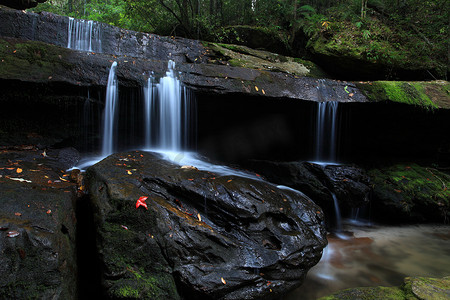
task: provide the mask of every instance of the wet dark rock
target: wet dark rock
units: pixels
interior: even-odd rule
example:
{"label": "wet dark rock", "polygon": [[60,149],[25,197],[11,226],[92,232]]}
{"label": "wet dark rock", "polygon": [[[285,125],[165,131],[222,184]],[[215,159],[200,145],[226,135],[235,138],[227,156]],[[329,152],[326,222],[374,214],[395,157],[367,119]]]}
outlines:
{"label": "wet dark rock", "polygon": [[[74,199],[75,185],[61,180],[63,176],[63,165],[57,163],[58,158],[51,156],[43,157],[43,151],[33,150],[3,150],[0,154],[0,247],[1,251],[0,260],[0,299],[76,299],[77,291],[77,276],[75,244],[76,235],[75,231],[76,225]],[[51,159],[53,164],[47,164]]]}
{"label": "wet dark rock", "polygon": [[[126,293],[154,299],[185,297],[211,299],[239,299],[274,298],[301,284],[308,269],[317,263],[326,244],[320,208],[302,194],[291,190],[281,190],[267,182],[233,176],[221,176],[187,167],[181,167],[159,158],[157,154],[136,151],[113,155],[87,169],[87,179],[98,226],[98,248],[104,267],[102,276],[107,294],[112,297],[118,297]],[[136,200],[142,196],[147,196],[146,204],[148,209],[142,206],[136,207]]]}
{"label": "wet dark rock", "polygon": [[[176,71],[180,72],[179,77],[184,84],[196,91],[215,94],[243,94],[262,97],[299,99],[313,101],[323,101],[324,96],[343,102],[366,102],[366,98],[353,83],[322,79],[295,76],[296,72],[273,72],[259,69],[260,62],[254,69],[218,64],[215,51],[199,41],[180,38],[166,37],[126,30],[104,24],[98,24],[102,29],[102,53],[66,50],[69,18],[48,13],[37,14],[4,8],[0,8],[0,16],[6,25],[0,28],[0,53],[4,58],[0,72],[0,79],[36,83],[65,83],[74,86],[106,86],[109,68],[114,60],[118,62],[117,72],[120,85],[130,87],[139,87],[143,86],[151,72],[155,72],[155,77],[163,76],[167,70],[167,62],[170,58],[177,63]],[[294,68],[307,69],[304,62],[289,62]],[[256,60],[261,58],[250,55]],[[25,75],[23,69],[27,70]]]}
{"label": "wet dark rock", "polygon": [[336,195],[340,206],[350,209],[355,208],[362,207],[367,204],[369,200],[368,196],[371,190],[369,183],[369,178],[366,173],[362,168],[351,165],[320,165],[308,162],[283,162],[261,161],[251,161],[249,165],[252,169],[261,174],[270,181],[278,184],[285,185],[303,192],[317,204],[324,209],[327,220],[334,218],[334,202],[332,194]]}

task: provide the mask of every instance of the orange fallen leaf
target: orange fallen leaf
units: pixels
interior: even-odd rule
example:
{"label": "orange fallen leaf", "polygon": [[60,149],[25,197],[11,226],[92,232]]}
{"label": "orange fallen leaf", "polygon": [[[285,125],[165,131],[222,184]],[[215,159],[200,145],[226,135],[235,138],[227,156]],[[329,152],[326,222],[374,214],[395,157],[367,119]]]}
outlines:
{"label": "orange fallen leaf", "polygon": [[49,208],[46,212],[47,214],[51,214],[52,212]]}
{"label": "orange fallen leaf", "polygon": [[262,89],[262,92],[265,96],[265,92],[264,89]]}
{"label": "orange fallen leaf", "polygon": [[201,222],[202,221],[201,216],[198,212],[198,215],[197,216],[199,221]]}
{"label": "orange fallen leaf", "polygon": [[22,173],[23,170],[21,168],[17,168],[16,171],[18,173]]}
{"label": "orange fallen leaf", "polygon": [[21,216],[22,214],[18,212],[17,213],[16,211],[15,216]]}
{"label": "orange fallen leaf", "polygon": [[222,283],[226,285],[226,282],[222,276],[221,279]]}
{"label": "orange fallen leaf", "polygon": [[133,173],[129,170],[127,170],[127,174],[130,175]]}

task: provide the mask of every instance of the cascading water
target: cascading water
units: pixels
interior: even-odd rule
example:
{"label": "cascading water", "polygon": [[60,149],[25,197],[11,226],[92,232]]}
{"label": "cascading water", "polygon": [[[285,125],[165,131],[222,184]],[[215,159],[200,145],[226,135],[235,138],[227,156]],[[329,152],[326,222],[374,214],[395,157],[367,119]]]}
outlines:
{"label": "cascading water", "polygon": [[168,70],[165,77],[161,78],[159,83],[156,83],[152,75],[148,80],[144,89],[145,105],[145,130],[145,149],[156,148],[173,151],[177,151],[187,147],[189,143],[190,134],[192,133],[193,122],[192,111],[195,102],[190,96],[188,89],[184,87],[176,77],[174,70],[175,64],[173,61],[168,61]]}
{"label": "cascading water", "polygon": [[331,193],[334,203],[335,214],[336,220],[336,230],[337,232],[341,232],[342,230],[342,221],[341,216],[340,209],[337,197],[336,196],[334,193]]}
{"label": "cascading water", "polygon": [[96,52],[102,52],[101,35],[101,28],[99,23],[89,20],[75,19],[69,16],[68,37],[68,41],[67,48],[78,50]]}
{"label": "cascading water", "polygon": [[338,101],[326,101],[324,102],[318,102],[317,112],[316,127],[315,154],[316,161],[323,162],[336,162],[337,158],[337,121]]}
{"label": "cascading water", "polygon": [[117,62],[113,62],[109,74],[106,94],[104,114],[103,133],[102,156],[105,157],[113,153],[114,147],[114,130],[116,126],[116,110],[118,99],[118,85],[116,73]]}

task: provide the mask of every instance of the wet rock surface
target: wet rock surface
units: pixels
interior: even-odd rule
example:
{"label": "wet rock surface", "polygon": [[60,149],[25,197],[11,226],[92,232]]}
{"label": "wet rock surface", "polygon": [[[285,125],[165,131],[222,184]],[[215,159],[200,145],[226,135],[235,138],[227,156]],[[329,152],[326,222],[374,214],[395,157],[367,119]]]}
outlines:
{"label": "wet rock surface", "polygon": [[70,149],[60,150],[59,157],[30,146],[20,147],[0,150],[0,257],[0,298],[5,299],[76,299],[77,289],[77,275],[75,242],[76,236],[75,195],[76,185],[68,181],[68,174],[64,173],[66,162],[71,159],[66,154],[72,153]]}
{"label": "wet rock surface", "polygon": [[257,161],[255,160],[250,162],[249,167],[263,175],[270,181],[278,184],[285,185],[303,192],[317,204],[324,209],[328,221],[332,219],[335,213],[333,194],[336,196],[340,206],[348,208],[359,208],[369,203],[370,184],[370,180],[363,168],[351,165],[321,165],[309,162],[285,162]]}
{"label": "wet rock surface", "polygon": [[[321,224],[323,216],[319,207],[300,193],[288,190],[281,190],[267,182],[233,176],[221,176],[186,166],[175,165],[160,158],[155,154],[140,152],[129,152],[110,156],[87,170],[87,179],[98,227],[98,247],[104,267],[102,274],[104,285],[108,295],[112,297],[130,293],[155,299],[184,296],[212,299],[237,299],[274,298],[301,284],[308,269],[317,263],[326,244],[325,232]],[[148,197],[145,204],[137,207],[136,201],[142,196]]]}
{"label": "wet rock surface", "polygon": [[[102,53],[78,51],[67,49],[69,18],[48,13],[37,14],[1,8],[0,15],[6,26],[0,27],[0,52],[3,57],[0,79],[36,83],[63,83],[75,86],[106,86],[108,72],[113,60],[118,62],[117,72],[120,85],[130,87],[142,87],[152,71],[156,77],[164,75],[167,70],[167,60],[174,60],[177,64],[176,71],[180,72],[179,77],[184,84],[196,91],[217,94],[234,94],[239,93],[255,96],[299,99],[313,101],[324,101],[323,97],[327,96],[342,102],[366,102],[366,98],[353,83],[322,79],[295,76],[296,73],[303,74],[304,64],[291,62],[295,70],[287,71],[283,68],[270,71],[260,69],[260,64],[255,67],[233,67],[217,58],[217,51],[196,40],[166,37],[126,30],[100,23],[101,31]],[[260,55],[252,53],[251,58],[261,60]],[[270,57],[266,63],[271,66]],[[27,74],[23,73],[24,68],[28,70]]]}

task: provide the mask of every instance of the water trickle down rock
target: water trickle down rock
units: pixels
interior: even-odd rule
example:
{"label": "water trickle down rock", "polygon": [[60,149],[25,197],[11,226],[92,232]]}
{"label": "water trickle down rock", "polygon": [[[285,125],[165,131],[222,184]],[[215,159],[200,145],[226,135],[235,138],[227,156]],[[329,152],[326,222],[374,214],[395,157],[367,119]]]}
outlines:
{"label": "water trickle down rock", "polygon": [[[221,176],[191,168],[183,168],[161,159],[157,155],[144,152],[130,152],[112,155],[87,170],[88,183],[98,224],[98,247],[104,267],[103,271],[104,287],[108,296],[115,297],[121,289],[129,288],[137,291],[143,298],[153,296],[176,298],[181,294],[208,299],[243,299],[272,298],[300,285],[308,270],[319,261],[326,243],[322,212],[310,199],[295,191],[281,190],[268,182],[233,176]],[[148,210],[135,208],[136,200],[141,196],[147,196]],[[145,282],[153,282],[151,289]],[[209,203],[205,211],[205,198]]]}

